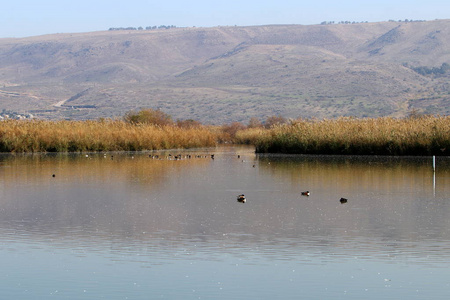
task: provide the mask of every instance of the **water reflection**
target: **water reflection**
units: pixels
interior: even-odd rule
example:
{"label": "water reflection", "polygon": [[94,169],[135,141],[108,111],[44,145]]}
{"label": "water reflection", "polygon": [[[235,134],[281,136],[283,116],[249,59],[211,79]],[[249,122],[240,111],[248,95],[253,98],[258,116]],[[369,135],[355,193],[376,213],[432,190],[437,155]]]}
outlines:
{"label": "water reflection", "polygon": [[[198,159],[170,160],[166,153],[160,153],[162,160],[151,159],[147,153],[81,155],[41,155],[3,156],[1,164],[2,194],[0,216],[4,226],[18,227],[33,232],[63,235],[105,233],[108,240],[111,236],[143,239],[151,238],[154,234],[179,238],[196,236],[201,240],[235,240],[240,245],[243,238],[247,243],[278,239],[322,240],[335,246],[335,240],[352,240],[359,237],[407,241],[422,241],[423,237],[450,240],[448,215],[450,207],[447,203],[449,181],[447,161],[443,160],[437,175],[437,190],[434,197],[431,171],[428,159],[371,158],[256,156],[247,150],[238,159],[235,148],[229,148],[231,152],[217,153],[214,161],[207,154]],[[244,191],[249,202],[242,206],[235,206],[235,197]],[[300,197],[302,190],[312,191],[309,197]],[[349,200],[345,206],[340,205],[341,196]]]}
{"label": "water reflection", "polygon": [[[99,253],[97,258],[127,265],[135,263],[144,268],[196,261],[211,263],[205,266],[206,272],[215,261],[221,269],[231,261],[257,268],[273,264],[294,263],[303,267],[350,263],[356,260],[388,264],[409,263],[430,268],[448,267],[450,255],[450,203],[450,159],[438,157],[434,185],[430,158],[322,157],[309,156],[255,155],[251,147],[224,147],[183,152],[183,160],[172,159],[179,152],[167,151],[146,153],[70,154],[0,155],[0,240],[2,253],[20,252],[22,242],[26,244],[22,254],[27,257],[34,248],[70,251],[70,257],[88,257]],[[245,194],[246,204],[235,201],[238,194]],[[301,192],[310,190],[310,196],[302,197]],[[340,198],[348,199],[347,203],[341,205]]]}

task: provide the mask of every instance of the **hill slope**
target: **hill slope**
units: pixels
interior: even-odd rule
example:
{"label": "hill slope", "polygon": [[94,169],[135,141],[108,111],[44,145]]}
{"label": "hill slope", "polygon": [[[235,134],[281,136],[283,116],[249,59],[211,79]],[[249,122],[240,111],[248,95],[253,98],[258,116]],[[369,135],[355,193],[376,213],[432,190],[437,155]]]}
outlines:
{"label": "hill slope", "polygon": [[403,116],[413,109],[428,113],[450,114],[450,72],[419,74],[417,67],[439,68],[445,63],[450,63],[450,19],[424,22],[394,22],[324,25],[282,25],[242,27],[188,28],[148,31],[112,31],[72,34],[59,34],[17,39],[0,39],[0,109],[22,113],[28,112],[38,117],[54,119],[62,118],[81,119],[121,116],[127,111],[144,107],[159,108],[170,114],[176,119],[196,119],[206,123],[221,123],[235,121],[247,122],[251,117],[265,118],[271,114],[294,118],[300,117],[373,116]]}

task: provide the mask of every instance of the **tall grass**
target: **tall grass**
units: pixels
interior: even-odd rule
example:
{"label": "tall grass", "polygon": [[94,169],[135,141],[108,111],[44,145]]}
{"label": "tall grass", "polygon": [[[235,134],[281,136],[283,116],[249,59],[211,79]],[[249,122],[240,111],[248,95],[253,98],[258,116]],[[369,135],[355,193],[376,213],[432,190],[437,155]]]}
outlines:
{"label": "tall grass", "polygon": [[160,126],[148,124],[130,124],[123,121],[115,120],[91,121],[48,121],[36,120],[30,121],[9,120],[0,122],[0,152],[66,152],[89,151],[134,151],[162,149],[209,147],[216,145],[217,133],[203,126],[192,128],[180,128],[176,126]]}
{"label": "tall grass", "polygon": [[119,120],[85,121],[51,121],[35,120],[31,121],[9,120],[0,122],[0,152],[69,152],[92,151],[134,151],[164,149],[209,147],[214,146],[219,142],[227,142],[234,137],[234,143],[254,144],[257,152],[278,153],[328,154],[363,155],[450,155],[450,117],[436,116],[418,116],[404,119],[385,118],[365,119],[344,118],[325,120],[298,120],[285,124],[274,125],[268,129],[260,127],[248,128],[241,126],[193,126],[159,125],[140,123],[135,124]]}
{"label": "tall grass", "polygon": [[267,130],[260,128],[254,128],[240,131],[236,133],[236,142],[241,143],[254,144],[258,153],[287,153],[320,154],[384,155],[450,155],[450,116],[421,116],[402,119],[386,118],[366,119],[342,118],[330,120],[315,120],[311,121],[303,120],[297,120],[287,124],[275,126]]}

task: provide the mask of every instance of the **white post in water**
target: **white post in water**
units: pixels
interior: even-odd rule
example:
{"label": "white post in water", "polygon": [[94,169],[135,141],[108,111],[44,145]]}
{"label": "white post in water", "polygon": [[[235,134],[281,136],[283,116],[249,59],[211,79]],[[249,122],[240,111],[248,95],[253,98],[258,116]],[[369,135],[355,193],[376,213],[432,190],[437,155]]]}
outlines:
{"label": "white post in water", "polygon": [[435,156],[433,156],[433,194],[435,198],[436,195],[436,179],[435,164]]}

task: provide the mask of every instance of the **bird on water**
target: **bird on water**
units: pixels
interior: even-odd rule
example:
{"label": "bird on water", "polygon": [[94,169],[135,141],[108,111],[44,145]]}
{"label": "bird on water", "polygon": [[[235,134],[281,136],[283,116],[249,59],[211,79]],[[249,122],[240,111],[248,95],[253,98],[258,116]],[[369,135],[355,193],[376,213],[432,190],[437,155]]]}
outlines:
{"label": "bird on water", "polygon": [[240,194],[242,195],[238,195],[237,198],[237,202],[245,203],[246,202],[246,198],[245,198],[244,194]]}

